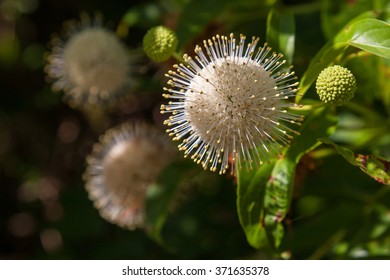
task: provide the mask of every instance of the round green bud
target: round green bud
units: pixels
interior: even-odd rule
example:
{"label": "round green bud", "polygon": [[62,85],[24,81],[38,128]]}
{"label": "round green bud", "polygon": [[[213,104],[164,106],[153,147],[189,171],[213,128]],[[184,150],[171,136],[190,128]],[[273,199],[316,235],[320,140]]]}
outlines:
{"label": "round green bud", "polygon": [[143,47],[146,54],[149,58],[156,62],[161,62],[166,60],[170,58],[175,51],[177,47],[178,41],[175,33],[170,29],[166,27],[162,26],[158,26],[149,30],[145,35],[143,39]]}
{"label": "round green bud", "polygon": [[356,80],[353,74],[346,68],[342,67],[338,65],[334,65],[326,68],[322,70],[317,79],[316,86],[317,93],[322,102],[338,106],[343,105],[351,99],[353,98],[356,88]]}

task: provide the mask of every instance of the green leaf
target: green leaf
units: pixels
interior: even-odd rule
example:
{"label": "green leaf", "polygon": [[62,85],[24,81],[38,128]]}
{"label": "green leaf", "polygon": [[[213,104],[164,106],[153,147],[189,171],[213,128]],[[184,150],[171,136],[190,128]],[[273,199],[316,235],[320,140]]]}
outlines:
{"label": "green leaf", "polygon": [[266,184],[264,203],[265,215],[264,220],[266,231],[271,242],[277,249],[280,245],[283,237],[283,229],[282,222],[286,216],[289,210],[291,202],[294,183],[295,173],[296,166],[303,155],[311,151],[320,144],[318,138],[330,135],[334,131],[337,120],[326,108],[320,108],[312,112],[312,113],[306,120],[299,136],[295,138],[290,148],[286,151],[285,156],[277,161],[269,179]]}
{"label": "green leaf", "polygon": [[390,59],[390,24],[385,22],[374,19],[363,19],[347,27],[344,32],[339,35],[336,39],[339,41],[343,41],[351,45],[371,53],[385,58]]}
{"label": "green leaf", "polygon": [[295,98],[298,103],[317,77],[320,72],[330,64],[350,46],[355,47],[373,54],[379,56],[390,59],[390,26],[388,23],[374,19],[357,19],[353,20],[336,35],[333,40],[329,41],[315,56],[303,76],[300,83],[300,94]]}
{"label": "green leaf", "polygon": [[256,248],[260,248],[266,245],[271,241],[274,247],[278,247],[282,241],[283,235],[283,229],[282,222],[288,211],[291,200],[296,165],[302,156],[320,144],[317,139],[321,137],[328,136],[333,130],[336,120],[333,115],[323,107],[312,112],[305,122],[301,131],[301,135],[296,138],[290,147],[282,158],[263,165],[256,171],[238,171],[237,206],[238,215],[248,241],[250,245]]}
{"label": "green leaf", "polygon": [[383,159],[374,155],[368,155],[356,154],[349,149],[338,145],[329,139],[325,138],[321,138],[320,141],[326,144],[330,145],[345,159],[351,164],[358,167],[365,173],[377,181],[381,183],[386,185],[390,185],[390,162]]}
{"label": "green leaf", "polygon": [[321,0],[321,22],[322,28],[327,38],[331,38],[336,35],[336,33],[352,19],[358,16],[360,19],[369,17],[374,19],[378,13],[371,10],[374,9],[374,1],[361,0],[347,1]]}
{"label": "green leaf", "polygon": [[263,223],[264,199],[265,185],[270,176],[274,163],[274,162],[261,165],[256,171],[251,171],[241,170],[237,172],[237,209],[240,222],[249,244],[255,248],[260,248],[268,244],[268,241]]}
{"label": "green leaf", "polygon": [[264,222],[272,244],[277,248],[279,247],[283,237],[284,230],[281,224],[285,217],[289,209],[292,195],[292,192],[295,174],[296,163],[288,158],[282,158],[276,162],[275,166],[266,184],[264,203],[265,213]]}
{"label": "green leaf", "polygon": [[294,52],[295,38],[295,22],[293,13],[289,10],[285,9],[284,10],[280,10],[272,9],[268,15],[267,22],[267,34],[266,32],[267,41],[272,48],[276,51],[282,53],[285,57],[288,63],[291,64],[293,59]]}

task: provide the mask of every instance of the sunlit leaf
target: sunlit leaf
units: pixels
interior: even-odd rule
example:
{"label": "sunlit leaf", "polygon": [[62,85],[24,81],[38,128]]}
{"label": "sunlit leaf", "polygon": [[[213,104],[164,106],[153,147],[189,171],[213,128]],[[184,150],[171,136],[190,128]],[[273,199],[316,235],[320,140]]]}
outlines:
{"label": "sunlit leaf", "polygon": [[263,223],[264,209],[264,204],[265,182],[269,179],[274,163],[263,164],[260,168],[255,171],[248,171],[244,170],[238,171],[237,178],[237,208],[239,219],[248,240],[249,244],[255,248],[259,248],[268,244],[266,233]]}
{"label": "sunlit leaf", "polygon": [[288,211],[290,205],[293,186],[295,173],[296,164],[288,158],[284,158],[277,161],[273,170],[266,184],[264,203],[265,214],[264,221],[267,232],[273,245],[278,248],[282,240],[284,231],[281,223],[284,219]]}
{"label": "sunlit leaf", "polygon": [[361,49],[376,55],[381,56],[385,58],[390,59],[390,24],[385,22],[374,19],[364,19],[347,26],[341,34],[336,37],[336,42],[343,41],[350,45],[354,46]]}
{"label": "sunlit leaf", "polygon": [[283,237],[283,227],[281,224],[289,210],[292,197],[291,197],[294,184],[295,172],[296,166],[303,155],[312,150],[320,144],[318,138],[330,135],[334,130],[336,122],[336,118],[323,107],[312,112],[305,122],[300,135],[294,141],[291,146],[287,151],[284,157],[277,161],[269,179],[267,180],[264,201],[265,216],[264,220],[268,235],[274,246],[279,247]]}
{"label": "sunlit leaf", "polygon": [[295,171],[296,165],[302,156],[320,144],[317,139],[328,135],[333,132],[334,127],[337,119],[323,107],[312,112],[305,122],[301,130],[301,135],[297,136],[284,156],[271,164],[264,164],[256,171],[249,172],[245,170],[238,172],[237,207],[239,218],[249,243],[256,248],[266,245],[270,240],[274,247],[278,247],[282,241],[283,235],[283,228],[282,223],[289,209],[294,181]]}
{"label": "sunlit leaf", "polygon": [[390,26],[388,23],[374,19],[355,19],[348,24],[330,41],[316,54],[302,78],[300,84],[300,95],[297,95],[296,101],[299,102],[300,100],[315,80],[320,72],[330,64],[350,46],[352,46],[366,51],[375,55],[390,59]]}
{"label": "sunlit leaf", "polygon": [[370,17],[371,18],[375,18],[377,13],[371,10],[374,9],[374,1],[359,0],[353,1],[343,1],[325,0],[321,0],[321,22],[322,28],[327,38],[331,38],[346,24],[351,20],[357,16],[361,19]]}

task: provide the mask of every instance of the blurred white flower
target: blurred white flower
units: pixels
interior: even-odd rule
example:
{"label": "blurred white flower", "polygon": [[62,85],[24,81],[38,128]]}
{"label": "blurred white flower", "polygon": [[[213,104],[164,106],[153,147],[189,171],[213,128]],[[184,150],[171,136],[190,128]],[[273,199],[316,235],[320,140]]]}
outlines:
{"label": "blurred white flower", "polygon": [[87,190],[91,199],[103,218],[110,222],[129,229],[135,229],[143,226],[145,218],[145,198],[148,187],[155,183],[163,169],[171,162],[173,153],[170,143],[169,138],[155,128],[145,124],[135,123],[137,124],[124,124],[109,130],[101,137],[99,142],[94,145],[92,153],[87,159],[88,166],[84,175]]}
{"label": "blurred white flower", "polygon": [[95,105],[112,104],[116,102],[129,92],[129,88],[132,82],[129,76],[131,69],[129,54],[126,48],[121,42],[115,33],[103,27],[102,18],[97,15],[93,21],[86,15],[81,18],[79,23],[72,23],[64,28],[65,35],[62,37],[55,37],[52,42],[53,47],[50,54],[47,59],[48,62],[45,69],[49,79],[53,80],[53,90],[58,91],[62,90],[65,94],[65,100],[71,107],[82,107],[90,105]]}

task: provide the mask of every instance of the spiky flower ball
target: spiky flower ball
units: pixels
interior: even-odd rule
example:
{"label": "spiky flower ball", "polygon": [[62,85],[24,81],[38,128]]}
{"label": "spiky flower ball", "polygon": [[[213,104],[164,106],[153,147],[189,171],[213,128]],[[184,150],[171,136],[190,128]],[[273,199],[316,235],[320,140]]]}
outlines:
{"label": "spiky flower ball", "polygon": [[84,175],[86,182],[85,186],[91,199],[103,218],[110,222],[125,228],[132,229],[138,228],[143,226],[145,218],[145,198],[148,187],[155,182],[165,167],[171,162],[173,153],[169,141],[166,136],[155,128],[145,124],[135,123],[137,124],[123,124],[106,132],[94,146],[91,154],[87,159],[88,166]]}
{"label": "spiky flower ball", "polygon": [[90,105],[96,105],[111,104],[119,100],[128,93],[131,82],[129,75],[131,70],[128,52],[117,36],[111,31],[102,26],[102,18],[97,16],[93,21],[85,14],[79,23],[69,23],[64,29],[65,34],[63,38],[59,37],[54,38],[52,42],[53,47],[51,53],[48,57],[48,62],[45,68],[49,78],[53,81],[53,91],[64,91],[65,95],[65,100],[73,107],[82,107]]}
{"label": "spiky flower ball", "polygon": [[294,73],[284,66],[286,61],[282,59],[282,55],[271,52],[271,48],[265,45],[256,49],[259,39],[254,37],[250,43],[245,44],[246,37],[242,35],[237,42],[232,33],[229,37],[217,35],[210,40],[204,42],[204,50],[197,45],[195,51],[196,55],[194,59],[188,55],[184,55],[184,59],[187,64],[174,65],[175,71],[169,71],[167,75],[169,88],[163,88],[167,92],[163,96],[169,99],[169,103],[161,106],[161,112],[172,114],[164,123],[170,127],[167,131],[175,140],[182,140],[179,149],[184,151],[185,156],[190,155],[195,162],[202,164],[204,168],[213,171],[217,171],[221,174],[225,173],[231,163],[233,174],[237,162],[239,169],[245,161],[249,169],[266,161],[270,158],[280,153],[283,148],[290,143],[291,138],[298,133],[285,124],[299,124],[303,116],[298,116],[287,111],[286,107],[292,106],[286,100],[296,95],[298,84]]}
{"label": "spiky flower ball", "polygon": [[356,80],[354,76],[349,69],[343,67],[338,65],[334,65],[326,68],[322,70],[317,79],[316,86],[317,93],[322,101],[326,103],[339,106],[339,105],[343,105],[351,99],[352,99],[356,90]]}
{"label": "spiky flower ball", "polygon": [[166,60],[170,58],[176,50],[178,42],[175,32],[168,28],[164,26],[156,26],[158,27],[151,28],[145,35],[143,39],[143,47],[146,54],[149,58],[156,62],[161,62]]}

